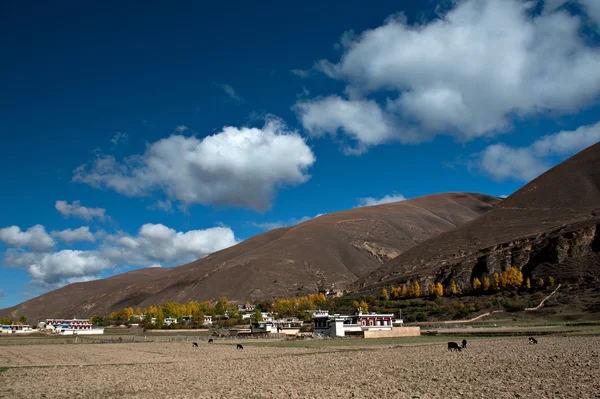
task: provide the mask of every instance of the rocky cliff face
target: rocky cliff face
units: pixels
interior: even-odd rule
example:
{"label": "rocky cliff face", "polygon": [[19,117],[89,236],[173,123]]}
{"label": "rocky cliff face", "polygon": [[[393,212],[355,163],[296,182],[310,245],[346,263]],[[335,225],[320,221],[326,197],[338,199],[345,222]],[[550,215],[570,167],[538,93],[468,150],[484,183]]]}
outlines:
{"label": "rocky cliff face", "polygon": [[[453,280],[464,290],[470,290],[473,278],[491,277],[495,273],[499,273],[512,266],[516,267],[533,280],[539,277],[545,278],[551,275],[560,281],[582,283],[600,283],[600,219],[592,221],[566,226],[550,232],[533,235],[483,249],[473,253],[457,252],[450,258],[440,258],[413,265],[403,276],[402,280],[418,280],[422,286],[438,280],[445,286],[449,286]],[[388,282],[392,275],[383,278]]]}

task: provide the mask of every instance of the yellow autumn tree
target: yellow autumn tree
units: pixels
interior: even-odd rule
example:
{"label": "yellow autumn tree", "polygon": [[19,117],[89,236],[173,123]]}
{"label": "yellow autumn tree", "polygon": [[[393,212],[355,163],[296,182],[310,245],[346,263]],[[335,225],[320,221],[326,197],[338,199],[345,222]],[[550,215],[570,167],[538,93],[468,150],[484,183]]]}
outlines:
{"label": "yellow autumn tree", "polygon": [[409,296],[414,297],[420,297],[422,294],[420,286],[418,282],[418,281],[415,280],[412,284],[410,289],[409,292]]}
{"label": "yellow autumn tree", "polygon": [[529,278],[527,278],[526,281],[525,286],[527,290],[528,288],[528,291],[531,287],[531,282]]}
{"label": "yellow autumn tree", "polygon": [[441,283],[439,282],[437,282],[436,285],[436,296],[438,297],[442,297],[443,295],[443,287]]}
{"label": "yellow autumn tree", "polygon": [[428,287],[428,291],[430,296],[433,298],[435,298],[437,292],[436,287],[434,282],[431,282]]}
{"label": "yellow autumn tree", "polygon": [[554,286],[555,282],[555,279],[551,276],[548,277],[548,282],[549,286]]}
{"label": "yellow autumn tree", "polygon": [[389,294],[386,288],[383,288],[382,291],[382,299],[385,300],[389,300]]}
{"label": "yellow autumn tree", "polygon": [[489,291],[491,286],[490,278],[489,277],[485,277],[483,280],[483,290],[485,291]]}
{"label": "yellow autumn tree", "polygon": [[137,315],[141,315],[142,313],[141,309],[139,308],[141,307],[137,307],[135,310],[135,314]]}
{"label": "yellow autumn tree", "polygon": [[455,281],[452,281],[450,291],[452,295],[456,295],[458,294],[458,290]]}
{"label": "yellow autumn tree", "polygon": [[409,291],[406,284],[403,284],[401,290],[401,297],[403,298],[407,298],[409,295]]}
{"label": "yellow autumn tree", "polygon": [[538,288],[542,288],[544,286],[544,282],[543,278],[540,277],[536,282],[536,287]]}
{"label": "yellow autumn tree", "polygon": [[476,277],[473,280],[473,289],[476,291],[480,290],[480,289],[482,285],[481,281]]}
{"label": "yellow autumn tree", "polygon": [[499,291],[501,287],[500,282],[500,277],[498,273],[494,273],[493,278],[494,278],[493,287],[495,291]]}

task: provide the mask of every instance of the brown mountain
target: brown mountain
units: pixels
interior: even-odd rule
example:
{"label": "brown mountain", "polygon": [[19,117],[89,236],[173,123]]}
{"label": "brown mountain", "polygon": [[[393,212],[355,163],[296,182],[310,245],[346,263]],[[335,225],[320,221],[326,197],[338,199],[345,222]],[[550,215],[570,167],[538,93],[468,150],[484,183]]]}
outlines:
{"label": "brown mountain", "polygon": [[490,210],[501,199],[480,194],[466,193],[447,193],[426,196],[400,202],[360,208],[324,215],[292,227],[276,229],[248,239],[237,245],[212,254],[187,265],[163,269],[157,268],[137,270],[101,280],[73,284],[35,298],[9,309],[0,311],[0,315],[10,314],[13,318],[25,314],[32,321],[48,317],[73,316],[84,317],[100,314],[130,306],[158,305],[167,301],[214,300],[224,295],[233,300],[251,300],[293,296],[314,293],[321,287],[344,287],[415,245],[442,232],[454,229]]}
{"label": "brown mountain", "polygon": [[496,206],[493,210],[458,228],[438,235],[410,249],[379,269],[359,279],[353,286],[359,291],[369,291],[415,279],[426,284],[432,281],[440,281],[447,287],[453,279],[464,288],[469,288],[474,277],[482,278],[504,270],[512,265],[522,270],[525,276],[536,278],[551,275],[563,281],[600,282],[600,142],[562,162],[526,185]]}

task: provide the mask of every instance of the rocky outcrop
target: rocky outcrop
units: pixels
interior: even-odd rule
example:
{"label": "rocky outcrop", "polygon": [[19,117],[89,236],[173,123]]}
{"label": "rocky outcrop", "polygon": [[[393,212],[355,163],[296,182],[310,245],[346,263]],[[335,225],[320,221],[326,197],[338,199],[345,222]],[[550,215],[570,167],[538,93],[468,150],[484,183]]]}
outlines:
{"label": "rocky outcrop", "polygon": [[[403,279],[396,282],[416,280],[426,285],[433,281],[440,281],[445,286],[449,286],[453,280],[462,288],[470,289],[473,278],[491,277],[495,273],[499,273],[512,266],[522,271],[525,277],[534,279],[551,275],[559,280],[580,283],[600,283],[600,219],[589,222],[563,227],[553,231],[521,238],[513,241],[489,247],[473,253],[458,252],[448,259],[438,259],[412,266],[410,272],[403,274]],[[387,275],[381,281],[388,281],[393,276]]]}

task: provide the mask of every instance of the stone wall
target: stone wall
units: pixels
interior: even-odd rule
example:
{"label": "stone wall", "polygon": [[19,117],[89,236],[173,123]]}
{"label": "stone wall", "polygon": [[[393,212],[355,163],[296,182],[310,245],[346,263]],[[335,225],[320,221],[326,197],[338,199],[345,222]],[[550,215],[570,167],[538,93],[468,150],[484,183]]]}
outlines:
{"label": "stone wall", "polygon": [[398,327],[391,330],[371,331],[364,331],[364,338],[388,338],[401,337],[416,336],[420,336],[420,327]]}

